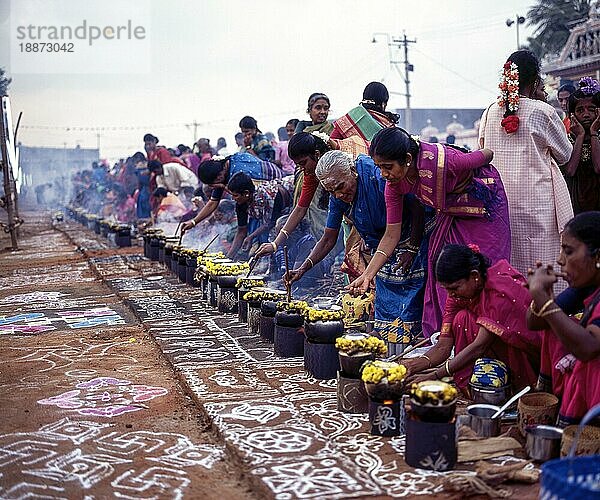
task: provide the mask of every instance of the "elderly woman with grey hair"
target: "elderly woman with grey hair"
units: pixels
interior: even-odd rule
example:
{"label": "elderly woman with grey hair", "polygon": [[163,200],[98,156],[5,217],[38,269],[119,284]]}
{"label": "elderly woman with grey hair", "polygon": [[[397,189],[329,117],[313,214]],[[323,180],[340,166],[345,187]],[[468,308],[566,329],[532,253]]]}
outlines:
{"label": "elderly woman with grey hair", "polygon": [[[286,279],[291,282],[295,281],[326,256],[334,246],[344,217],[350,219],[363,240],[363,253],[367,260],[375,253],[386,228],[386,208],[384,196],[385,182],[370,156],[361,155],[354,161],[350,155],[341,151],[328,151],[320,158],[316,167],[316,174],[325,190],[331,193],[326,226],[323,235],[311,253],[300,267],[290,272]],[[403,231],[394,256],[378,273],[375,280],[375,309],[376,329],[388,343],[391,354],[401,350],[401,345],[409,343],[421,333],[421,320],[429,233],[433,227],[433,210],[427,209],[414,197],[405,198]]]}

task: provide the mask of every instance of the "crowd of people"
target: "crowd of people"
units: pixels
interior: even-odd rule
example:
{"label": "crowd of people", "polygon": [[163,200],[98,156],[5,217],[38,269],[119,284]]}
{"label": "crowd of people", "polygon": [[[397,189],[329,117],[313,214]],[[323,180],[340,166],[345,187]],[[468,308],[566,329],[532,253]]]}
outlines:
{"label": "crowd of people", "polygon": [[[192,147],[165,148],[152,133],[144,136],[145,153],[139,152],[119,163],[111,173],[100,165],[77,175],[75,203],[117,221],[150,220],[177,220],[186,234],[203,233],[214,222],[228,225],[227,255],[232,259],[268,258],[271,274],[289,283],[313,280],[330,272],[336,256],[348,278],[348,289],[354,296],[374,292],[375,332],[387,341],[391,355],[419,337],[441,332],[437,344],[428,352],[407,363],[411,379],[453,376],[459,387],[466,388],[479,362],[505,367],[506,377],[489,382],[494,385],[509,383],[516,389],[532,384],[561,396],[561,421],[575,421],[600,400],[600,84],[591,77],[559,88],[557,96],[565,118],[548,103],[537,57],[526,49],[511,54],[502,69],[499,99],[484,110],[479,129],[479,150],[468,151],[448,143],[427,143],[397,126],[398,116],[386,110],[389,94],[383,83],[368,83],[358,106],[333,122],[329,120],[330,97],[314,92],[308,98],[308,120],[291,119],[279,131],[279,141],[261,131],[255,118],[245,115],[240,121],[235,150],[230,150],[222,137],[213,150],[208,139],[201,139]],[[283,274],[282,247],[289,248],[293,270]]]}

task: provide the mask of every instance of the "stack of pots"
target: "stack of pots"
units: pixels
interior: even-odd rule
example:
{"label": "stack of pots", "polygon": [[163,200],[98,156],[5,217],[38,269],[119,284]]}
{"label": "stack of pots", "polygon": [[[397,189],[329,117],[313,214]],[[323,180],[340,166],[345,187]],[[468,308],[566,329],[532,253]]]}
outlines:
{"label": "stack of pots", "polygon": [[93,214],[87,214],[86,220],[86,224],[87,228],[93,231],[95,227],[95,224],[99,217],[97,215]]}
{"label": "stack of pots", "polygon": [[244,295],[254,287],[261,287],[265,286],[265,281],[263,276],[253,275],[243,277],[239,277],[236,284],[238,299],[238,320],[242,323],[247,323],[248,319],[248,301],[244,300]]}
{"label": "stack of pots", "polygon": [[105,219],[101,219],[100,222],[100,232],[101,236],[106,237],[108,237],[109,231],[110,222]]}
{"label": "stack of pots", "polygon": [[285,358],[290,357],[300,357],[304,355],[304,311],[308,306],[306,302],[300,301],[282,302],[277,303],[277,312],[275,318],[274,345],[274,351],[277,356]]}
{"label": "stack of pots", "polygon": [[144,250],[144,255],[146,258],[150,258],[151,252],[151,241],[152,237],[156,235],[157,237],[163,234],[162,230],[155,228],[148,228],[143,232]]}
{"label": "stack of pots", "polygon": [[218,307],[219,312],[226,313],[237,313],[237,291],[235,287],[236,281],[239,276],[248,272],[249,266],[247,262],[242,263],[238,262],[234,262],[229,259],[214,259],[206,261],[206,269],[209,276],[209,304],[214,307]]}
{"label": "stack of pots", "polygon": [[413,385],[410,395],[410,403],[411,409],[406,420],[406,443],[405,460],[407,464],[413,467],[441,471],[453,469],[457,460],[457,448],[456,425],[454,421],[458,391],[451,384],[437,380],[431,380],[418,383]]}
{"label": "stack of pots", "polygon": [[[178,242],[179,238],[175,236],[168,236],[163,233],[159,235],[159,243],[158,258],[158,262],[164,264],[167,262],[166,257],[166,251],[167,245],[171,244],[170,245],[169,260],[168,259],[169,264],[172,251],[173,246]],[[146,238],[144,235],[144,241]]]}
{"label": "stack of pots", "polygon": [[187,260],[190,255],[190,252],[193,252],[193,249],[184,247],[179,251],[179,256],[177,270],[177,274],[178,278],[181,283],[186,283],[187,265]]}
{"label": "stack of pots", "polygon": [[119,223],[115,228],[115,244],[119,247],[131,247],[131,229],[130,225]]}
{"label": "stack of pots", "polygon": [[337,396],[338,410],[346,413],[359,414],[368,412],[368,398],[365,387],[361,379],[361,367],[367,361],[373,361],[378,354],[385,354],[385,343],[381,340],[360,332],[349,332],[335,342],[338,350],[340,369],[338,373]]}
{"label": "stack of pots", "polygon": [[207,279],[206,292],[206,296],[207,304],[212,307],[217,307],[218,305],[217,298],[218,300],[218,289],[217,276],[209,271],[208,267],[210,264],[214,264],[219,265],[234,262],[230,259],[226,258],[222,258],[220,259],[211,259],[207,260],[206,265]]}
{"label": "stack of pots", "polygon": [[343,312],[341,306],[331,305],[323,309],[310,307],[305,310],[304,338],[304,367],[309,376],[322,380],[336,378],[339,368],[339,359],[338,352],[335,346],[336,340],[344,334]]}
{"label": "stack of pots", "polygon": [[280,290],[264,287],[253,287],[241,297],[246,302],[248,310],[247,315],[248,332],[251,334],[258,334],[267,341],[272,343],[274,340],[274,320],[276,312],[276,306],[277,302],[285,299],[285,292]]}
{"label": "stack of pots", "polygon": [[207,269],[207,263],[215,259],[225,259],[225,255],[221,252],[207,252],[201,249],[198,253],[196,268],[194,279],[199,285],[202,295],[202,300],[209,301],[209,275]]}
{"label": "stack of pots", "polygon": [[194,287],[198,287],[199,283],[195,281],[195,275],[197,270],[199,250],[189,249],[186,256],[186,260],[185,283]]}
{"label": "stack of pots", "polygon": [[180,252],[184,248],[180,245],[174,245],[172,249],[170,262],[166,261],[166,264],[168,264],[168,268],[170,269],[171,273],[177,276],[178,272],[179,260]]}
{"label": "stack of pots", "polygon": [[372,435],[385,436],[397,436],[405,433],[405,412],[404,399],[406,368],[398,363],[376,360],[365,362],[362,367],[361,375],[369,400],[368,409]]}
{"label": "stack of pots", "polygon": [[108,229],[107,238],[112,245],[116,246],[116,236],[119,229],[119,223],[112,221],[108,223]]}

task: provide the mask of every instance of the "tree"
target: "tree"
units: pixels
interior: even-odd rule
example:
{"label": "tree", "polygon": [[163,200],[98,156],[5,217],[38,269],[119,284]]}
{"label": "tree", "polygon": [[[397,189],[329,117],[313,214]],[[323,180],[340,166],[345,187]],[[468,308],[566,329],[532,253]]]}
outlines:
{"label": "tree", "polygon": [[545,55],[559,53],[565,45],[574,22],[579,20],[583,21],[587,18],[590,7],[590,0],[537,0],[537,4],[530,8],[527,14],[528,25],[536,27],[532,37],[528,37],[529,48],[541,58]]}
{"label": "tree", "polygon": [[13,79],[5,77],[5,72],[4,68],[0,67],[0,96],[5,95],[8,93],[8,88],[12,80]]}

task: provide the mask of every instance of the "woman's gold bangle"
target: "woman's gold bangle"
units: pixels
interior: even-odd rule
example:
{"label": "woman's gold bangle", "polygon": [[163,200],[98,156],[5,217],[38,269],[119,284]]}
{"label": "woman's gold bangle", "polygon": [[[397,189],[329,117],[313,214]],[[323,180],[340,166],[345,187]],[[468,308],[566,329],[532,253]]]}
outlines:
{"label": "woman's gold bangle", "polygon": [[549,316],[556,313],[557,312],[561,312],[562,310],[561,308],[557,307],[557,308],[546,310],[544,313],[540,314],[540,317],[544,317]]}
{"label": "woman's gold bangle", "polygon": [[288,231],[283,228],[281,228],[280,232],[284,234],[287,237],[285,238],[289,238],[289,236],[290,236]]}
{"label": "woman's gold bangle", "polygon": [[272,247],[274,252],[276,252],[278,249],[278,247],[276,243],[274,242],[276,241],[273,241],[269,243],[273,246]]}
{"label": "woman's gold bangle", "polygon": [[449,359],[445,362],[444,366],[448,376],[450,376],[452,375],[450,370],[449,365],[450,360]]}
{"label": "woman's gold bangle", "polygon": [[306,260],[307,261],[310,263],[312,269],[314,267],[314,263],[310,257],[307,257]]}
{"label": "woman's gold bangle", "polygon": [[387,259],[389,259],[389,256],[383,251],[379,249],[378,248],[375,252],[375,254],[379,254],[378,253],[382,255]]}
{"label": "woman's gold bangle", "polygon": [[432,365],[432,362],[430,358],[427,355],[423,354],[419,356],[419,358],[423,358],[427,359],[428,363],[428,367],[429,369]]}
{"label": "woman's gold bangle", "polygon": [[547,300],[537,312],[535,309],[535,301],[533,300],[531,301],[530,306],[530,310],[532,314],[538,317],[543,317],[543,314],[550,305],[554,302],[553,298]]}

